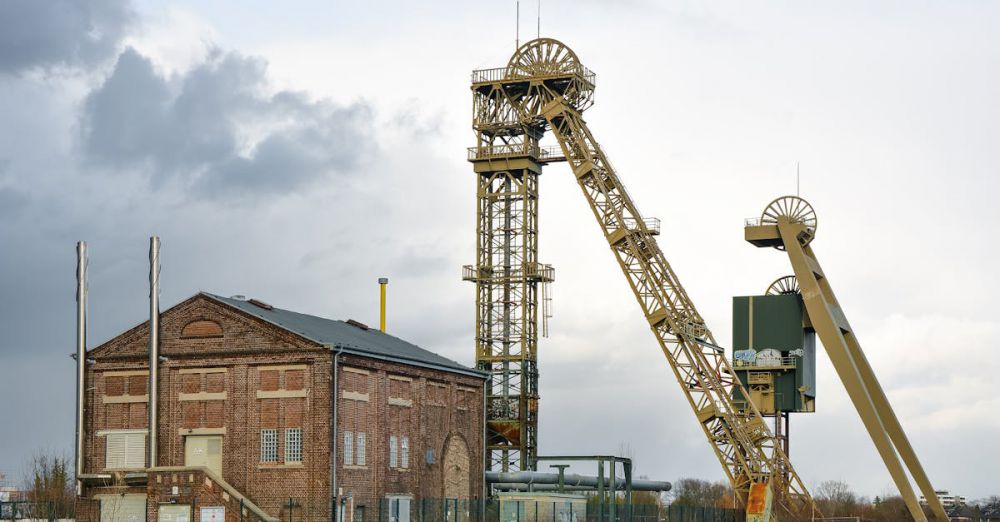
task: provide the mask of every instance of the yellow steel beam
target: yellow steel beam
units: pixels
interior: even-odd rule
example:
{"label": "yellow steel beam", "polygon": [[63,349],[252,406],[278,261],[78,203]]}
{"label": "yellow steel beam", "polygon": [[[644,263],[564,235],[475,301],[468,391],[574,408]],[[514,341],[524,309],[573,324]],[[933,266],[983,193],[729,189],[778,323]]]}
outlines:
{"label": "yellow steel beam", "polygon": [[[674,273],[652,234],[642,224],[633,229],[621,226],[626,222],[643,223],[643,218],[579,113],[562,98],[555,97],[542,111],[560,145],[594,214],[634,293],[683,391],[742,502],[746,505],[753,485],[769,485],[778,491],[779,502],[788,514],[797,517],[817,512],[804,484],[795,472],[777,440],[754,405],[739,408],[732,399],[734,389],[740,389],[744,396],[748,396],[724,355],[713,348],[717,343]],[[775,513],[763,513],[763,520],[777,518]]]}
{"label": "yellow steel beam", "polygon": [[[783,519],[817,519],[823,517],[756,406],[733,401],[733,391],[748,395],[660,249],[655,237],[658,233],[643,218],[580,114],[593,104],[594,75],[584,67],[570,48],[555,40],[544,38],[526,43],[517,50],[506,67],[473,72],[473,121],[480,140],[472,153],[477,158],[508,154],[515,149],[524,150],[526,156],[542,158],[537,142],[546,130],[551,130],[611,248],[683,392],[741,502],[746,505],[751,488],[773,491],[775,503]],[[759,520],[778,520],[778,514],[765,511]]]}
{"label": "yellow steel beam", "polygon": [[799,240],[802,226],[786,217],[778,217],[777,226],[782,244],[788,255],[798,282],[808,315],[851,399],[912,516],[919,522],[927,521],[906,473],[908,469],[924,495],[934,515],[938,520],[947,521],[948,517],[925,473],[854,334],[828,280],[810,246],[801,244]]}

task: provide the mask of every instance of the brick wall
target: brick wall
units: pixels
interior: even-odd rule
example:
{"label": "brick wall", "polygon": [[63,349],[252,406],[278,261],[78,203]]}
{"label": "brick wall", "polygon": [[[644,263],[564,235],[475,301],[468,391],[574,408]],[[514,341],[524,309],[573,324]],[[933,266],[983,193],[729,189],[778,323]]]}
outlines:
{"label": "brick wall", "polygon": [[[185,437],[203,435],[222,436],[222,478],[267,512],[279,517],[291,497],[296,500],[295,517],[307,520],[329,520],[330,484],[331,397],[333,356],[327,348],[198,294],[161,314],[161,354],[168,359],[160,365],[159,466],[185,466]],[[441,466],[445,445],[455,436],[465,441],[471,461],[469,498],[482,495],[482,380],[474,377],[346,354],[339,358],[338,485],[357,501],[371,503],[389,493],[434,498],[442,497],[444,475]],[[105,473],[105,430],[145,429],[148,399],[146,366],[148,331],[145,322],[91,351],[89,357],[97,362],[88,366],[85,425],[85,473]],[[343,462],[343,431],[366,432],[366,465],[346,466]],[[388,468],[389,435],[409,440],[409,466]],[[285,429],[302,429],[302,462],[285,463]],[[261,429],[278,430],[277,463],[261,462]],[[150,502],[165,501],[157,488],[149,484]],[[84,501],[107,489],[91,487],[84,491]],[[80,520],[97,519],[92,508]]]}
{"label": "brick wall", "polygon": [[[368,512],[373,513],[379,499],[391,494],[407,495],[416,498],[442,498],[444,491],[443,453],[450,438],[458,437],[464,440],[469,451],[469,489],[464,498],[481,498],[483,471],[482,434],[484,429],[482,405],[482,379],[456,374],[345,354],[339,361],[341,398],[339,403],[337,448],[338,458],[337,486],[343,490],[344,496],[353,496],[354,505],[365,505]],[[366,466],[347,465],[344,461],[344,431],[352,431],[355,435],[355,450],[356,455],[356,432],[362,429],[366,430]],[[397,466],[392,469],[389,464],[389,443],[392,436],[397,438]],[[402,467],[401,437],[407,437],[409,444],[408,467]]]}

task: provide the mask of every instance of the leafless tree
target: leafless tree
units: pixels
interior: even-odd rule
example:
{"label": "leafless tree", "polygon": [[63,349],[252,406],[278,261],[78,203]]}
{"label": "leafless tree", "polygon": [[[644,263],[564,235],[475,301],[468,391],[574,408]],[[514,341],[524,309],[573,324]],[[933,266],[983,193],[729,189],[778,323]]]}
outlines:
{"label": "leafless tree", "polygon": [[73,476],[72,465],[69,458],[38,450],[30,459],[27,464],[23,479],[23,488],[27,493],[27,499],[32,505],[33,515],[37,518],[47,518],[51,515],[60,518],[74,518],[75,493],[73,483]]}

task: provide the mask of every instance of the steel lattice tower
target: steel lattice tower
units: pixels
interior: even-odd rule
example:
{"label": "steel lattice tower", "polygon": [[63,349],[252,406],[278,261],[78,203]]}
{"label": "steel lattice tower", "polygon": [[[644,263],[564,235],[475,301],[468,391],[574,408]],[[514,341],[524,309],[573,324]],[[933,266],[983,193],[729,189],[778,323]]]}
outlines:
{"label": "steel lattice tower", "polygon": [[544,129],[521,125],[502,96],[473,76],[474,110],[473,126],[478,138],[477,146],[469,149],[469,159],[477,176],[477,264],[464,266],[463,279],[476,283],[476,362],[478,368],[490,374],[487,392],[487,449],[486,462],[488,469],[503,471],[534,469],[537,452],[538,373],[537,366],[538,321],[543,303],[539,299],[539,287],[553,280],[553,267],[538,263],[538,183],[544,161],[538,140]]}
{"label": "steel lattice tower", "polygon": [[[538,282],[546,279],[534,260],[536,228],[528,228],[535,218],[525,212],[520,223],[515,208],[537,209],[537,182],[525,181],[535,179],[543,162],[566,160],[666,359],[742,504],[754,507],[758,520],[778,519],[770,511],[772,495],[782,511],[796,519],[818,514],[812,499],[756,407],[736,404],[732,398],[734,389],[746,393],[717,343],[658,245],[658,221],[644,219],[581,114],[593,104],[594,74],[582,65],[574,52],[557,40],[541,38],[522,45],[503,68],[474,71],[472,78],[474,125],[479,141],[469,154],[479,176],[479,265],[467,269],[466,278],[478,282],[478,364],[493,373],[487,415],[491,468],[498,462],[509,469],[515,449],[521,452],[516,461],[524,469],[533,465],[536,390],[535,345],[534,323]],[[557,154],[538,147],[538,141],[546,130],[560,143]],[[523,387],[516,399],[509,392],[518,379]],[[521,352],[515,357],[514,335],[517,325]],[[513,238],[525,238],[518,251]],[[519,321],[509,312],[520,308]],[[525,435],[521,438],[503,437],[505,428],[511,436]],[[519,296],[513,291],[518,285],[525,291]]]}

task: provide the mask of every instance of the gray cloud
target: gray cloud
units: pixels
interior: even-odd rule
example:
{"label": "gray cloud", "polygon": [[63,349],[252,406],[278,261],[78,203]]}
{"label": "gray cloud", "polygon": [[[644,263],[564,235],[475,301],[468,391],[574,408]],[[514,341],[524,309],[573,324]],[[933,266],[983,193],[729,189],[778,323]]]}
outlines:
{"label": "gray cloud", "polygon": [[31,0],[6,0],[0,3],[0,73],[15,73],[35,67],[90,65],[114,55],[120,40],[133,21],[134,15],[129,3],[117,0],[90,0],[83,2],[72,0],[37,1]]}
{"label": "gray cloud", "polygon": [[371,110],[362,102],[344,107],[325,100],[313,101],[301,93],[285,91],[267,95],[266,63],[261,60],[231,52],[213,51],[205,61],[180,77],[168,78],[157,72],[150,60],[133,49],[123,51],[107,81],[87,97],[82,118],[82,147],[92,165],[130,172],[139,169],[147,172],[154,187],[172,181],[179,182],[192,195],[203,197],[248,196],[291,192],[331,174],[348,172],[358,166],[371,144]]}

